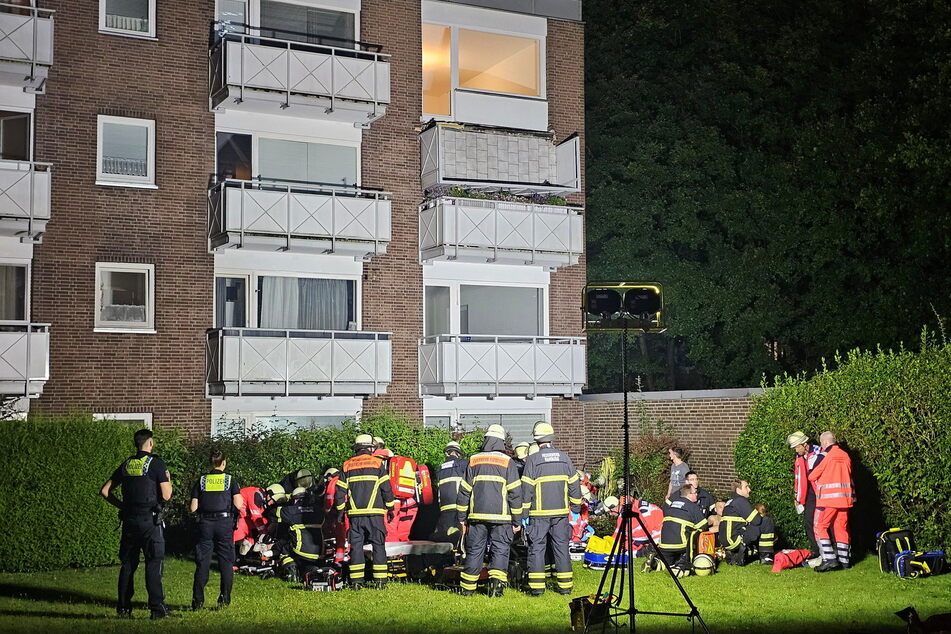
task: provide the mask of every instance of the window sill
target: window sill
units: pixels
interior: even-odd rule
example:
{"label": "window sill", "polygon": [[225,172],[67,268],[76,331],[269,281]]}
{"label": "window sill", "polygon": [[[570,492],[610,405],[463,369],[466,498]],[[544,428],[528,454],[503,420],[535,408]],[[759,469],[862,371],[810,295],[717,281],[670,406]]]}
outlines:
{"label": "window sill", "polygon": [[152,35],[140,34],[130,31],[115,30],[103,28],[99,28],[99,32],[100,34],[117,36],[149,41],[158,41],[158,38]]}
{"label": "window sill", "polygon": [[122,187],[144,189],[158,189],[158,186],[154,184],[127,182],[121,182],[101,181],[97,180],[94,184],[98,186],[117,187]]}
{"label": "window sill", "polygon": [[148,329],[144,328],[140,329],[134,328],[119,328],[95,327],[94,330],[95,333],[128,334],[156,334],[159,332],[154,329]]}

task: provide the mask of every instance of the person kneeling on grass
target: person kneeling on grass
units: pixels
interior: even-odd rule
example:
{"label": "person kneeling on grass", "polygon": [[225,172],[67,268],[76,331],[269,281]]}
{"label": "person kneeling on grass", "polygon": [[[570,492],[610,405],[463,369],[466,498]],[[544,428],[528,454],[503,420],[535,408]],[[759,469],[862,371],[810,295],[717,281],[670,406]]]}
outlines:
{"label": "person kneeling on grass", "polygon": [[753,507],[749,500],[751,489],[747,480],[737,480],[734,486],[734,497],[726,503],[721,520],[721,526],[718,532],[718,541],[727,551],[726,562],[733,565],[745,565],[754,551],[754,547],[758,547],[760,563],[772,565],[775,539],[775,529],[773,520]]}
{"label": "person kneeling on grass", "polygon": [[659,553],[678,574],[688,574],[695,554],[696,533],[704,530],[707,526],[707,520],[697,501],[697,492],[691,485],[683,485],[664,508],[664,518],[661,530],[661,539],[659,545]]}

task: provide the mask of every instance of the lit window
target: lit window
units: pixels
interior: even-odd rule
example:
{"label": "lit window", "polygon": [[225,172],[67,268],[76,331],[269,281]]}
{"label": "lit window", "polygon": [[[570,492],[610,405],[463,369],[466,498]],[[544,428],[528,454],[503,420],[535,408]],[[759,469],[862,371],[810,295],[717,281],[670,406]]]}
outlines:
{"label": "lit window", "polygon": [[155,20],[156,0],[100,0],[100,30],[110,33],[146,37],[155,37]]}
{"label": "lit window", "polygon": [[430,114],[448,116],[451,112],[451,27],[436,25],[424,24],[422,32],[422,66],[423,88],[423,111]]}
{"label": "lit window", "polygon": [[153,120],[99,115],[98,119],[97,184],[153,187],[155,182],[155,128]]}
{"label": "lit window", "polygon": [[97,283],[95,328],[110,330],[116,329],[125,330],[154,331],[154,264],[96,263],[96,279]]}
{"label": "lit window", "polygon": [[536,39],[459,29],[459,86],[463,88],[529,96],[539,96],[540,85],[539,74],[539,41]]}

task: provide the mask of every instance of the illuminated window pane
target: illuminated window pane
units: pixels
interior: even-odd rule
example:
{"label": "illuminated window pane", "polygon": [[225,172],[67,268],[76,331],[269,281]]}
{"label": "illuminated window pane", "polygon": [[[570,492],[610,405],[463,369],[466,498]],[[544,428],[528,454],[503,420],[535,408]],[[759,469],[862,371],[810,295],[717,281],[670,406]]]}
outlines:
{"label": "illuminated window pane", "polygon": [[451,42],[450,27],[424,24],[422,28],[423,113],[448,116],[450,112],[451,72],[451,54],[450,50]]}
{"label": "illuminated window pane", "polygon": [[459,86],[464,88],[530,96],[540,96],[539,41],[535,39],[460,29],[458,37],[459,57]]}

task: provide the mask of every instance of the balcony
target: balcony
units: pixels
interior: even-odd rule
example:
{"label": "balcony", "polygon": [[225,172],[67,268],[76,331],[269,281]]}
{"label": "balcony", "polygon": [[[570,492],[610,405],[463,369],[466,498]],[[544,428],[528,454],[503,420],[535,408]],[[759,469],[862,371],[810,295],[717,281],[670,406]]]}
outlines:
{"label": "balcony", "polygon": [[0,396],[7,397],[15,396],[35,398],[41,394],[44,384],[49,378],[49,324],[0,321]]}
{"label": "balcony", "polygon": [[245,26],[245,32],[223,31],[225,26],[230,29],[236,26],[220,24],[213,34],[209,53],[210,101],[212,109],[277,114],[324,120],[348,122],[363,128],[384,115],[390,99],[390,77],[389,56],[379,53],[379,46],[356,42],[337,42],[340,46],[305,43],[248,33],[261,30]]}
{"label": "balcony", "polygon": [[391,378],[391,343],[389,333],[350,331],[298,331],[242,328],[209,330],[207,340],[207,396],[376,396],[385,393]]}
{"label": "balcony", "polygon": [[318,184],[271,180],[245,180],[227,179],[212,186],[209,191],[209,247],[212,252],[236,247],[262,251],[288,251],[300,253],[327,253],[350,256],[361,261],[385,253],[390,237],[391,204],[388,193],[351,187],[337,187]]}
{"label": "balcony", "polygon": [[20,161],[0,161],[0,236],[19,237],[22,242],[40,242],[50,217],[51,207],[51,164]]}
{"label": "balcony", "polygon": [[419,212],[420,257],[423,262],[443,260],[539,265],[549,268],[577,264],[584,247],[583,236],[583,217],[580,209],[562,206],[444,196],[427,201],[421,206]]}
{"label": "balcony", "polygon": [[437,187],[460,187],[471,190],[488,191],[504,191],[521,195],[546,194],[565,195],[580,191],[580,140],[575,134],[555,146],[552,134],[436,122],[432,122],[420,132],[421,154],[421,180],[424,191]]}
{"label": "balcony", "polygon": [[452,397],[461,396],[523,396],[529,398],[537,396],[562,396],[569,398],[580,394],[586,380],[584,337],[535,337],[468,335],[439,335],[422,339],[419,346],[420,387],[423,395]]}
{"label": "balcony", "polygon": [[0,3],[0,84],[21,87],[26,92],[44,94],[49,69],[53,61],[53,27],[52,10],[7,3]]}

